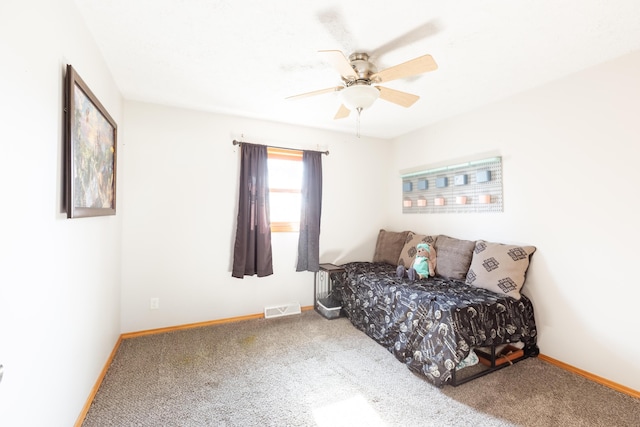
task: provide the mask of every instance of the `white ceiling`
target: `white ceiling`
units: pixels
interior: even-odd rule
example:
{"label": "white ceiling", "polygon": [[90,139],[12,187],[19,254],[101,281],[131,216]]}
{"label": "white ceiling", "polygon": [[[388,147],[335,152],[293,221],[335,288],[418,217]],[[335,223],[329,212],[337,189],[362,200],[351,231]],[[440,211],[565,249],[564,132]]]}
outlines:
{"label": "white ceiling", "polygon": [[370,53],[378,71],[425,54],[431,54],[439,65],[438,70],[417,76],[385,83],[387,87],[419,95],[421,100],[408,109],[380,100],[361,115],[361,133],[368,136],[392,138],[630,52],[640,49],[640,0],[439,0],[371,0],[365,1],[245,0],[76,0],[123,96],[127,99],[302,125],[351,133],[355,132],[357,114],[353,113],[346,119],[332,120],[340,105],[339,94],[335,92],[297,100],[285,100],[285,97],[342,84],[339,75],[316,51],[338,49],[348,55],[356,51]]}

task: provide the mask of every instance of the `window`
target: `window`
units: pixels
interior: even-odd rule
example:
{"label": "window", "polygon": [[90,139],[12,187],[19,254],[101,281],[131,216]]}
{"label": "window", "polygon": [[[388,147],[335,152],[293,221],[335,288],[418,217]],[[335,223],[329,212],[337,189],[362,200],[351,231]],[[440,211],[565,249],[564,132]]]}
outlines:
{"label": "window", "polygon": [[268,147],[267,151],[268,155],[270,216],[272,232],[299,232],[299,225],[301,206],[302,162],[303,151]]}

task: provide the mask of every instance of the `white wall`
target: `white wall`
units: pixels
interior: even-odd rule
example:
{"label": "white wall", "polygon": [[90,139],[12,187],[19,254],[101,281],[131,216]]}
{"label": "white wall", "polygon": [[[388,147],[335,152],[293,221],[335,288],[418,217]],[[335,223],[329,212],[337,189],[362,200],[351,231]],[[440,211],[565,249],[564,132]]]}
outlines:
{"label": "white wall", "polygon": [[[235,236],[240,148],[231,144],[233,139],[264,144],[331,152],[323,160],[324,181],[321,244],[321,262],[343,262],[356,259],[371,259],[379,227],[386,221],[387,209],[379,204],[380,194],[387,194],[389,183],[386,172],[391,145],[385,141],[260,121],[134,102],[125,102],[126,142],[122,148],[128,160],[123,172],[123,246],[122,331],[127,332],[261,313],[266,306],[297,302],[304,306],[313,305],[313,273],[295,272],[298,233],[273,233],[274,275],[265,278],[247,277],[240,279],[231,277],[232,253]],[[150,310],[151,297],[160,298],[160,310]],[[360,188],[353,196],[349,189]]]}
{"label": "white wall", "polygon": [[5,370],[0,387],[0,426],[70,426],[75,422],[119,335],[121,216],[67,220],[62,208],[63,134],[63,80],[66,63],[72,64],[118,123],[122,124],[122,99],[85,26],[71,0],[44,1],[3,1],[0,5],[0,145],[0,182],[2,198],[0,261],[0,360]]}
{"label": "white wall", "polygon": [[[635,245],[640,241],[637,162],[640,155],[640,51],[537,89],[399,138],[394,142],[395,158],[389,178],[395,183],[388,202],[394,206],[391,223],[396,230],[407,229],[434,234],[444,234],[470,240],[481,239],[506,243],[528,243],[536,246],[524,291],[534,301],[541,353],[636,390],[640,390],[640,341],[636,340],[638,323],[637,254]],[[486,152],[497,152],[503,159],[504,212],[497,214],[402,214],[399,170]]]}

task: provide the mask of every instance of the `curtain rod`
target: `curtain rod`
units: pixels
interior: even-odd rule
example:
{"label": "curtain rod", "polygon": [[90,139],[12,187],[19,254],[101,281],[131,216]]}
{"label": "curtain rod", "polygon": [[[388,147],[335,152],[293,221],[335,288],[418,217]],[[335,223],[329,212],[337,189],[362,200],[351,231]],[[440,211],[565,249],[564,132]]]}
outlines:
{"label": "curtain rod", "polygon": [[[289,150],[308,151],[314,151],[319,152],[326,155],[329,155],[329,151],[306,150],[294,149],[287,147],[283,147],[270,145],[266,145],[269,147]],[[233,145],[240,145],[247,142],[239,141],[234,139],[233,142],[232,140]],[[256,144],[259,145],[265,145],[267,144]],[[251,143],[249,143],[249,144],[253,144]]]}

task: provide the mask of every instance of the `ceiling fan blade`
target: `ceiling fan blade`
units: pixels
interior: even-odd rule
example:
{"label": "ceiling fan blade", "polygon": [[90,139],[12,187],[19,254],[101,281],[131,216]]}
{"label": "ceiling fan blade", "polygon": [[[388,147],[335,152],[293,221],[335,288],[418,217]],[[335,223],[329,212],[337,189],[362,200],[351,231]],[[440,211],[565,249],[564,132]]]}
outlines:
{"label": "ceiling fan blade", "polygon": [[378,58],[391,51],[410,45],[428,37],[430,37],[441,31],[442,25],[439,20],[431,20],[423,24],[388,42],[372,51],[370,56]]}
{"label": "ceiling fan blade", "polygon": [[342,104],[341,105],[338,111],[334,117],[334,120],[345,118],[349,116],[351,111]]}
{"label": "ceiling fan blade", "polygon": [[322,94],[332,92],[339,91],[343,89],[345,87],[341,86],[335,86],[337,87],[333,87],[314,91],[300,94],[287,97],[284,99],[296,99],[308,97]]}
{"label": "ceiling fan blade", "polygon": [[353,47],[353,41],[355,38],[349,29],[349,25],[345,17],[338,8],[332,7],[318,12],[316,15],[321,25],[324,26],[327,32],[337,44],[347,51],[352,51]]}
{"label": "ceiling fan blade", "polygon": [[352,81],[356,80],[357,76],[349,61],[344,54],[344,53],[338,50],[320,50],[319,52],[324,56],[325,60],[331,64],[340,74],[344,80],[348,81]]}
{"label": "ceiling fan blade", "polygon": [[386,101],[405,107],[409,107],[413,105],[420,97],[419,96],[404,92],[379,86],[375,86],[380,92],[380,98]]}
{"label": "ceiling fan blade", "polygon": [[376,83],[387,82],[393,80],[407,77],[435,70],[439,67],[438,66],[432,56],[427,54],[423,56],[416,58],[395,66],[386,69],[372,75],[371,80]]}

